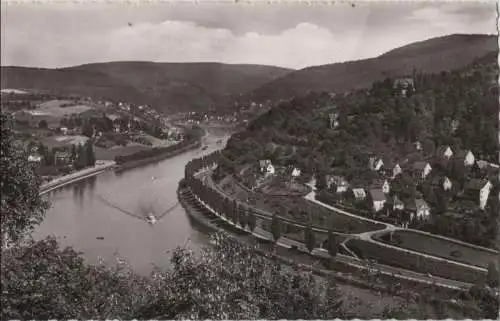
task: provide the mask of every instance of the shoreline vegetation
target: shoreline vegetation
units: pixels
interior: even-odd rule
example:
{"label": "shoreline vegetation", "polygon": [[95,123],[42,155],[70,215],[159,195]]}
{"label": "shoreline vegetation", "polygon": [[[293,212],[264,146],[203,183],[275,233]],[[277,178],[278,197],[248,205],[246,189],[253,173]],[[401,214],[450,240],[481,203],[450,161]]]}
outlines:
{"label": "shoreline vegetation", "polygon": [[155,148],[141,151],[125,156],[116,156],[115,160],[120,169],[129,168],[146,164],[152,162],[175,156],[188,150],[200,147],[202,138],[205,134],[204,130],[198,127],[194,127],[186,130],[187,131],[185,139],[176,144],[161,148]]}
{"label": "shoreline vegetation", "polygon": [[[43,195],[57,189],[72,183],[91,177],[96,176],[108,170],[113,169],[119,171],[133,168],[149,164],[153,162],[171,158],[193,149],[199,148],[201,145],[202,132],[195,130],[195,134],[188,139],[186,139],[177,144],[169,146],[165,148],[157,149],[153,149],[157,154],[144,153],[144,151],[139,152],[126,156],[117,156],[115,161],[109,161],[97,160],[102,164],[90,167],[59,177],[44,184],[40,188],[40,194]],[[121,164],[117,161],[120,157]],[[144,157],[139,159],[134,159],[138,157]],[[130,161],[127,157],[131,157]]]}

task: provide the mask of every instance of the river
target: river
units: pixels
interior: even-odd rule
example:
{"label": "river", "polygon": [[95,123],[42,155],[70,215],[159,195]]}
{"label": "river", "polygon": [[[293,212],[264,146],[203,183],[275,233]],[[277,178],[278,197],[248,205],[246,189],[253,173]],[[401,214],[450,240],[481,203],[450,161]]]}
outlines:
{"label": "river", "polygon": [[[187,246],[196,252],[208,243],[208,236],[193,226],[183,208],[178,202],[176,192],[187,162],[222,147],[215,142],[222,138],[225,144],[229,136],[218,130],[210,130],[205,142],[208,146],[206,150],[196,149],[171,158],[147,165],[119,172],[109,171],[94,177],[65,186],[48,194],[51,205],[43,222],[33,233],[34,239],[39,240],[50,235],[55,236],[62,246],[71,246],[82,253],[87,262],[93,264],[101,261],[108,265],[115,265],[118,257],[124,257],[133,270],[140,274],[147,275],[152,271],[153,264],[163,268],[168,268],[172,250],[179,246]],[[344,304],[347,309],[368,317],[375,311],[380,312],[385,305],[393,306],[400,300],[388,295],[382,295],[363,289],[340,283],[339,288],[344,294]],[[153,225],[146,223],[145,218],[150,211],[156,216],[167,213]]]}
{"label": "river", "polygon": [[[164,267],[169,265],[170,251],[177,247],[186,245],[196,250],[207,243],[207,236],[192,227],[184,210],[178,202],[176,192],[179,182],[184,174],[184,168],[187,162],[222,147],[215,142],[222,137],[225,141],[228,136],[215,131],[210,133],[206,138],[207,150],[192,150],[177,156],[147,165],[118,172],[110,171],[88,179],[68,185],[48,194],[51,205],[44,220],[33,235],[36,240],[52,235],[56,237],[62,246],[71,246],[80,251],[88,262],[94,264],[101,260],[108,264],[114,264],[118,255],[125,258],[135,271],[141,274],[150,274],[153,264]],[[153,225],[149,224],[143,219],[151,212],[158,217],[165,215]]]}

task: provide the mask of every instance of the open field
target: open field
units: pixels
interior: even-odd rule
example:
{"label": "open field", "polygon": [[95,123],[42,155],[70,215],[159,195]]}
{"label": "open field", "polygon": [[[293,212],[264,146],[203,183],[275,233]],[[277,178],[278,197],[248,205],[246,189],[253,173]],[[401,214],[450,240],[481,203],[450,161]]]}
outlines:
{"label": "open field", "polygon": [[[61,117],[61,118],[65,115],[78,114],[86,111],[93,108],[86,105],[72,105],[74,102],[67,100],[53,100],[51,101],[45,102],[39,105],[39,108],[34,111],[36,114],[36,112],[54,117]],[[73,106],[61,107],[66,104],[71,105]]]}
{"label": "open field", "polygon": [[360,258],[369,259],[375,259],[378,263],[406,269],[423,273],[429,273],[433,275],[474,284],[485,279],[486,274],[467,267],[461,266],[443,261],[425,257],[407,252],[403,250],[385,247],[383,245],[359,239],[351,239],[346,244],[347,247],[357,254]]}
{"label": "open field", "polygon": [[[491,252],[463,244],[440,238],[422,234],[412,231],[395,231],[393,235],[393,240],[392,244],[402,248],[420,252],[427,254],[481,267],[486,268],[490,262],[496,262],[498,259],[498,253]],[[389,243],[379,235],[374,237],[375,240]]]}
{"label": "open field", "polygon": [[308,201],[302,197],[283,197],[269,196],[258,193],[252,193],[246,190],[235,182],[233,178],[228,176],[221,181],[220,185],[226,194],[245,202],[249,201],[256,207],[270,213],[275,213],[287,219],[293,220],[302,224],[307,224],[309,220],[309,213],[311,213],[311,219],[313,227],[324,228],[332,227],[334,231],[346,233],[359,233],[381,229],[385,226],[381,224],[377,224],[359,220],[327,209],[323,207]]}

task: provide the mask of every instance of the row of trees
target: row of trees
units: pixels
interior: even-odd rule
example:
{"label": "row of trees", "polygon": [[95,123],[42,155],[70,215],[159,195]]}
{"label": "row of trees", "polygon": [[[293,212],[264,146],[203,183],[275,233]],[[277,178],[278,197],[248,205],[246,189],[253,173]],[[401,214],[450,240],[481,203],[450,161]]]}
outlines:
{"label": "row of trees", "polygon": [[[215,211],[221,214],[229,220],[243,228],[249,228],[252,232],[256,229],[257,217],[263,214],[257,214],[254,208],[248,204],[226,196],[216,189],[211,188],[200,180],[194,177],[194,174],[203,168],[207,168],[217,164],[218,160],[225,157],[218,151],[212,154],[190,162],[186,167],[185,177],[187,185],[191,188],[192,192],[202,200]],[[271,219],[270,230],[275,244],[282,237],[284,228],[284,223],[278,214],[274,214]],[[304,242],[311,253],[317,246],[316,237],[311,225],[310,223],[305,227]],[[338,249],[338,245],[334,234],[332,230],[329,230],[328,239],[325,245],[332,257],[336,256]]]}
{"label": "row of trees", "polygon": [[[92,142],[91,138],[84,143],[85,144],[72,145],[70,152],[69,164],[74,164],[75,169],[79,170],[90,166],[94,166],[96,161]],[[42,158],[42,165],[47,166],[56,165],[55,153],[59,151],[64,151],[67,149],[56,148],[50,149],[40,142],[36,148],[37,152]],[[34,148],[33,144],[28,145],[28,150],[31,152]]]}

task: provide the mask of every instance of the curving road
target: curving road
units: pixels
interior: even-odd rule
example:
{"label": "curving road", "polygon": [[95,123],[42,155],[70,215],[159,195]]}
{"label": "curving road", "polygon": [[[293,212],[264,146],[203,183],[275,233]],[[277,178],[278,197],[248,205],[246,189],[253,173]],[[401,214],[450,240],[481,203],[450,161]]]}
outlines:
{"label": "curving road", "polygon": [[[386,265],[375,263],[366,264],[367,262],[356,258],[339,254],[338,259],[339,261],[361,269],[375,270],[381,273],[390,275],[394,274],[410,280],[424,282],[430,284],[434,283],[442,286],[457,289],[469,288],[472,284],[436,276],[430,276],[426,274]],[[394,246],[375,241],[370,237],[375,233],[379,233],[400,229],[393,225],[383,223],[387,226],[385,229],[357,234],[345,234],[343,235],[355,238],[359,238],[385,246],[394,247]],[[199,172],[197,176],[201,178],[205,184],[223,193],[219,186],[211,179],[210,171]],[[373,220],[355,215],[333,207],[315,200],[313,192],[306,196],[307,199],[315,202],[334,210],[356,218],[369,221]],[[278,240],[279,245],[289,248],[295,246],[300,249],[305,247],[303,243],[283,237]],[[420,255],[450,262],[454,264],[465,266],[481,271],[485,270],[484,269],[454,261],[452,261],[413,251],[406,250],[399,248],[397,249],[411,252]],[[258,227],[254,231],[255,236],[267,239],[273,241],[272,234]],[[320,249],[313,250],[314,255],[325,258],[329,257],[327,251]],[[252,209],[264,217],[270,217],[271,214],[259,209]],[[286,220],[288,224],[301,228],[305,228],[305,225]],[[322,229],[316,228],[315,231],[327,233],[327,229]],[[335,233],[339,235],[344,233]]]}

